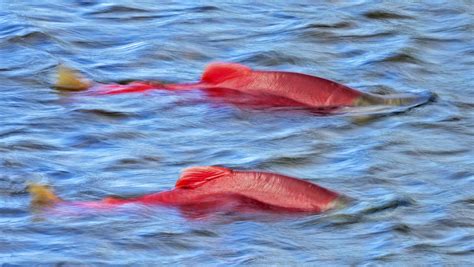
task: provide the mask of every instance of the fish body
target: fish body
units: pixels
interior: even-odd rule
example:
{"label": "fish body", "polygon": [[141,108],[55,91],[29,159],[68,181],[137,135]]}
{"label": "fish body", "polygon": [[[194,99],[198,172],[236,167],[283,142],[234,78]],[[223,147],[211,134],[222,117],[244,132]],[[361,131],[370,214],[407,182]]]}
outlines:
{"label": "fish body", "polygon": [[[249,207],[253,209],[316,213],[323,212],[338,206],[342,203],[344,198],[339,194],[315,184],[296,178],[274,173],[254,171],[239,171],[226,168],[205,166],[186,169],[176,183],[175,188],[168,191],[159,192],[131,198],[108,197],[98,201],[65,201],[38,185],[29,186],[32,194],[32,202],[50,206],[72,206],[82,208],[99,210],[110,209],[127,204],[154,205],[183,208],[196,207],[194,208],[225,207],[231,206],[244,209]],[[49,193],[38,193],[42,189]],[[46,199],[41,198],[46,195]]]}
{"label": "fish body", "polygon": [[353,105],[354,101],[363,94],[358,91],[338,83],[318,77],[298,73],[277,71],[255,71],[245,66],[237,64],[221,63],[215,63],[210,65],[204,73],[200,82],[210,87],[234,89],[252,95],[270,95],[280,97],[284,97],[306,106],[313,107],[344,106],[349,106]]}
{"label": "fish body", "polygon": [[399,94],[393,95],[380,95],[365,93],[333,81],[318,77],[300,73],[280,71],[258,71],[237,63],[211,63],[204,71],[200,81],[192,83],[186,83],[168,84],[156,82],[142,82],[138,81],[125,84],[94,84],[83,79],[77,78],[77,88],[74,88],[74,81],[71,77],[71,72],[62,71],[68,76],[59,80],[57,87],[66,89],[81,90],[86,87],[90,88],[92,93],[102,95],[110,95],[128,93],[145,92],[151,90],[189,90],[198,89],[206,91],[211,95],[217,95],[225,97],[233,96],[239,98],[245,97],[234,93],[249,95],[262,101],[256,101],[266,105],[318,108],[351,107],[358,106],[381,105],[401,106],[406,105],[416,105],[424,103],[431,99],[432,95]]}

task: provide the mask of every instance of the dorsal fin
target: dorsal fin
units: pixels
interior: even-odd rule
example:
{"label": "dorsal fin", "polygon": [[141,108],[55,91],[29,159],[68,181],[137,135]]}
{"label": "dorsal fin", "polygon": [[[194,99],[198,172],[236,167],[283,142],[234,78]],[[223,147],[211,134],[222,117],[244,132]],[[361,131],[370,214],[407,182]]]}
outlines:
{"label": "dorsal fin", "polygon": [[236,63],[227,63],[215,62],[217,63],[212,63],[207,66],[201,78],[201,81],[213,84],[218,83],[230,78],[249,74],[252,70],[248,67],[244,65]]}
{"label": "dorsal fin", "polygon": [[233,172],[229,169],[221,167],[207,166],[201,167],[193,167],[185,169],[176,183],[175,188],[186,188],[191,189],[196,188],[204,184],[209,181],[223,177],[232,173]]}

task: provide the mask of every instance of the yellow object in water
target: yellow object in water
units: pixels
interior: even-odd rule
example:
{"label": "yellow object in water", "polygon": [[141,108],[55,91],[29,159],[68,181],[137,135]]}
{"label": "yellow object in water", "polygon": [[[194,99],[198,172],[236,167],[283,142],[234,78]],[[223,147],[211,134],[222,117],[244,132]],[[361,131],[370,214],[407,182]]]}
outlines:
{"label": "yellow object in water", "polygon": [[61,64],[58,68],[58,75],[56,84],[56,88],[63,90],[78,91],[85,90],[89,88],[91,84],[88,80],[84,78],[77,72],[69,68],[62,65]]}
{"label": "yellow object in water", "polygon": [[28,185],[27,189],[31,196],[31,204],[34,206],[47,206],[52,205],[58,202],[63,201],[57,196],[56,196],[52,189],[48,186],[39,184],[32,183]]}

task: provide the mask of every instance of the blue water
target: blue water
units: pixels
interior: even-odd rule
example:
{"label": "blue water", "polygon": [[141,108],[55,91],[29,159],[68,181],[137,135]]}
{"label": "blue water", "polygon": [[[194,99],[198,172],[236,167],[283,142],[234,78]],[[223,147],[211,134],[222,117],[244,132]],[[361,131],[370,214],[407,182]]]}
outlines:
{"label": "blue water", "polygon": [[[139,264],[200,265],[473,265],[474,259],[474,1],[464,1],[268,1],[259,3],[252,1],[129,1],[0,1],[0,262],[29,266],[36,264],[135,265]],[[76,68],[95,81],[150,80],[181,82],[197,80],[206,64],[212,61],[229,61],[243,63],[257,69],[296,71],[328,78],[367,92],[434,92],[438,97],[436,101],[403,112],[367,120],[354,116],[320,116],[299,111],[266,109],[260,110],[245,109],[224,103],[209,102],[198,92],[162,92],[96,97],[59,92],[52,87],[56,66],[61,63]],[[349,196],[356,200],[345,208],[319,215],[282,218],[268,215],[254,216],[218,213],[199,220],[189,220],[177,211],[143,208],[127,212],[81,216],[58,216],[31,212],[26,185],[30,181],[50,184],[61,197],[70,200],[94,200],[109,195],[138,195],[172,188],[182,168],[197,165],[222,165],[234,168],[266,170],[303,178]]]}

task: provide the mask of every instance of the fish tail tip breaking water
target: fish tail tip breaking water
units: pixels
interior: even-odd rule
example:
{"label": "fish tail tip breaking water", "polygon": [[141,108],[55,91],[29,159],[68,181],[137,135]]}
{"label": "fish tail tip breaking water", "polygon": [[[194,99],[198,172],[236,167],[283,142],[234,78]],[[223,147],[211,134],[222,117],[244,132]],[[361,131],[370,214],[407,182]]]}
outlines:
{"label": "fish tail tip breaking water", "polygon": [[57,69],[57,80],[55,84],[55,87],[60,90],[75,91],[81,91],[90,88],[91,82],[83,77],[78,71],[61,64]]}
{"label": "fish tail tip breaking water", "polygon": [[31,205],[35,207],[41,207],[50,206],[62,201],[54,192],[50,186],[41,184],[33,183],[29,183],[27,186],[27,190],[30,194],[31,198]]}

